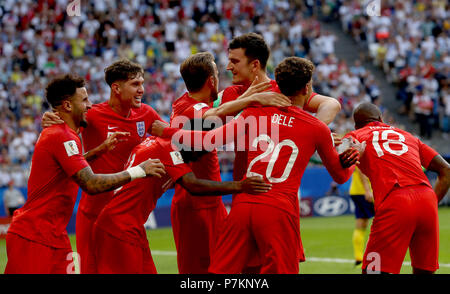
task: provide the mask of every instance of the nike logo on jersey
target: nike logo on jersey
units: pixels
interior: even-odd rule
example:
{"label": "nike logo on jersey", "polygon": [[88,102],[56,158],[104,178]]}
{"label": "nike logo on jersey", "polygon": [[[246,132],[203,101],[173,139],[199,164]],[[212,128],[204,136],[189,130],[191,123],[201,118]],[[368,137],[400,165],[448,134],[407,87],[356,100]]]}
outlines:
{"label": "nike logo on jersey", "polygon": [[111,127],[108,125],[107,129],[108,127],[108,130],[117,129],[118,127],[117,126]]}

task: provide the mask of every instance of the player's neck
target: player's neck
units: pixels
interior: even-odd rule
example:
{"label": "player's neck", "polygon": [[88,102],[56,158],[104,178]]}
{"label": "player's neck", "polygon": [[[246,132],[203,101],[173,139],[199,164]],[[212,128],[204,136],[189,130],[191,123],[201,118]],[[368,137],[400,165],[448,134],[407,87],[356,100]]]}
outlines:
{"label": "player's neck", "polygon": [[[272,80],[267,76],[267,75],[265,71],[259,71],[259,73],[253,79],[258,78],[258,81],[254,84],[259,84],[264,82],[268,82]],[[250,81],[245,82],[245,84],[243,86],[246,88],[244,89],[248,89],[253,82],[253,80],[248,80]]]}
{"label": "player's neck", "polygon": [[211,92],[208,90],[199,90],[201,91],[193,92],[188,92],[188,96],[193,99],[199,102],[202,102],[207,103],[211,102]]}
{"label": "player's neck", "polygon": [[291,99],[293,107],[294,106],[296,106],[302,109],[303,109],[304,103],[305,105],[306,96],[300,95],[295,95],[297,96],[289,97]]}
{"label": "player's neck", "polygon": [[119,101],[121,100],[117,98],[112,95],[111,95],[109,100],[108,103],[108,104],[114,112],[125,118],[130,116],[131,111],[131,107],[129,106],[125,106]]}
{"label": "player's neck", "polygon": [[79,133],[79,128],[80,128],[75,122],[72,118],[69,113],[59,112],[59,114],[62,120],[67,124],[69,128],[73,130],[77,133]]}

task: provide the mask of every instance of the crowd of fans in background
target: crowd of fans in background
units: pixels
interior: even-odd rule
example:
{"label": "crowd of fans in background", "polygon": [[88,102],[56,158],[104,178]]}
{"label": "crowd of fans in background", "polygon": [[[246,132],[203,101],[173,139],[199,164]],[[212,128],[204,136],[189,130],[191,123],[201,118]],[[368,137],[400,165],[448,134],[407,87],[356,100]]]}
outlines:
{"label": "crowd of fans in background", "polygon": [[[228,42],[235,36],[249,32],[257,32],[262,34],[272,51],[267,70],[272,79],[275,66],[285,57],[294,55],[311,59],[316,65],[314,88],[316,92],[337,98],[342,104],[343,110],[330,127],[340,134],[352,129],[353,125],[349,118],[354,107],[362,101],[371,101],[382,106],[380,91],[374,76],[361,65],[361,59],[349,65],[336,57],[334,47],[337,37],[322,29],[316,13],[315,1],[224,0],[218,1],[205,0],[189,1],[124,0],[120,1],[93,0],[81,1],[80,16],[69,16],[66,12],[68,0],[5,0],[0,3],[0,186],[6,186],[11,179],[19,186],[26,186],[28,169],[35,142],[41,129],[41,115],[49,107],[44,98],[45,84],[55,75],[69,72],[76,73],[87,80],[90,100],[95,104],[109,99],[109,88],[104,81],[104,68],[119,58],[127,58],[141,64],[145,71],[145,91],[143,102],[152,106],[164,119],[169,120],[172,102],[186,91],[179,72],[179,64],[190,55],[204,50],[214,53],[220,73],[220,89],[231,85],[231,74],[226,71]],[[438,88],[429,99],[433,101],[448,99],[448,88],[440,76],[448,75],[449,57],[449,39],[439,5],[434,18],[410,18],[408,8],[418,10],[417,5],[395,5],[395,11],[404,11],[402,17],[392,13],[378,20],[371,20],[360,16],[355,1],[337,2],[327,13],[340,13],[344,29],[354,34],[371,52],[375,50],[375,60],[390,73],[393,80],[403,84],[398,96],[405,101],[405,106],[417,104],[417,85],[421,83],[424,93],[429,95],[431,89]],[[223,152],[220,159],[223,171],[232,168],[230,152]],[[440,32],[429,25],[425,31],[421,25],[426,21],[443,25]],[[415,72],[416,80],[402,78],[407,70]],[[394,47],[399,50],[393,57],[386,53],[386,47]],[[393,31],[394,16],[403,22]],[[411,22],[419,22],[415,30],[406,29]],[[389,31],[388,37],[377,37],[382,30]],[[440,110],[436,103],[431,113]],[[372,44],[378,44],[376,51]],[[330,6],[334,1],[326,1]],[[422,12],[430,7],[424,6]]]}
{"label": "crowd of fans in background", "polygon": [[[376,65],[383,69],[389,81],[398,86],[397,98],[403,102],[403,106],[398,112],[409,116],[411,120],[419,123],[420,136],[425,139],[430,139],[434,129],[441,129],[446,140],[450,131],[450,95],[449,84],[450,62],[450,6],[447,0],[423,0],[405,1],[383,0],[368,1],[346,0],[344,1],[322,1],[330,18],[334,16],[339,17],[343,29],[353,36],[354,38],[367,53],[367,57]],[[379,10],[374,10],[378,17],[369,17],[365,9],[369,3],[380,4]]]}

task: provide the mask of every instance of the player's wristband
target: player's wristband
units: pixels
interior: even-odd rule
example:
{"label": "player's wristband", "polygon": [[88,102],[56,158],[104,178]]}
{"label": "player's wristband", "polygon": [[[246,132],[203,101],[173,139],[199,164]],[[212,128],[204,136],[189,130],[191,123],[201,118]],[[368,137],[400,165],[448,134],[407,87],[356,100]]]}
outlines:
{"label": "player's wristband", "polygon": [[134,166],[136,167],[132,167],[126,170],[129,174],[131,178],[131,181],[136,180],[134,179],[142,178],[146,177],[146,173],[144,169],[143,168],[139,166]]}

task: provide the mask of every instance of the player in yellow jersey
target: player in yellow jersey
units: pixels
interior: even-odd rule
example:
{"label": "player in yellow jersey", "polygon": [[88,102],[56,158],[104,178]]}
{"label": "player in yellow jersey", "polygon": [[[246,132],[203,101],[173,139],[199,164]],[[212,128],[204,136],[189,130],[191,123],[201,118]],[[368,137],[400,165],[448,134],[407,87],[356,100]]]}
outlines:
{"label": "player in yellow jersey", "polygon": [[357,167],[352,176],[349,194],[355,205],[355,215],[356,219],[355,224],[355,228],[353,232],[352,240],[354,252],[355,263],[356,267],[362,263],[365,245],[365,232],[368,225],[369,221],[374,215],[373,194],[369,180]]}

